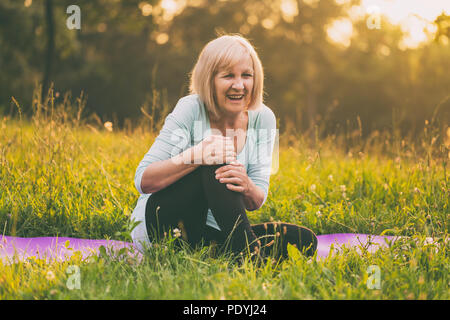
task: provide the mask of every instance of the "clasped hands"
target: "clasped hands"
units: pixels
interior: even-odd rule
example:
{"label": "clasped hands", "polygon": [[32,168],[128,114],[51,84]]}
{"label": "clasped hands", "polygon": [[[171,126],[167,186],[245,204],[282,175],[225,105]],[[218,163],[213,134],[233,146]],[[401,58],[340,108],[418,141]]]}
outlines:
{"label": "clasped hands", "polygon": [[227,165],[222,166],[215,171],[215,178],[219,180],[220,183],[225,183],[227,188],[233,191],[242,193],[245,195],[249,193],[251,184],[251,181],[247,174],[245,166],[236,160],[236,153],[234,147],[233,139],[229,137],[225,137],[220,135],[210,135],[195,147],[201,148],[201,154],[202,156],[201,163],[206,165],[223,164]]}

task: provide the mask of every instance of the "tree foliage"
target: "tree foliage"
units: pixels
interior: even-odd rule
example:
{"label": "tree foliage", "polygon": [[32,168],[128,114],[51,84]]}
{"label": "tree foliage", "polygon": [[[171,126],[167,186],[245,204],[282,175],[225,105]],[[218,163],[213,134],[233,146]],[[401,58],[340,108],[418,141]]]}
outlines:
{"label": "tree foliage", "polygon": [[[54,50],[50,78],[57,92],[71,91],[75,97],[84,92],[88,97],[87,108],[105,120],[113,120],[120,123],[126,118],[135,119],[143,116],[140,108],[156,103],[157,113],[162,107],[160,92],[166,93],[167,104],[171,109],[181,96],[188,93],[189,74],[202,47],[220,33],[239,33],[250,39],[259,52],[265,71],[266,82],[265,101],[275,112],[280,121],[280,129],[292,128],[313,133],[319,128],[319,133],[326,134],[359,128],[363,135],[396,125],[405,132],[421,130],[425,119],[435,118],[444,127],[450,121],[450,58],[450,18],[443,13],[434,21],[437,31],[433,40],[414,49],[407,49],[401,46],[404,34],[401,28],[382,18],[380,28],[368,28],[366,15],[353,22],[353,34],[346,45],[331,41],[326,29],[335,21],[348,18],[348,9],[359,4],[359,0],[340,1],[330,0],[209,0],[163,1],[119,0],[111,1],[53,1],[54,29]],[[20,101],[25,108],[30,105],[32,89],[42,83],[44,76],[48,37],[43,1],[24,1],[5,0],[0,3],[0,112],[11,113],[11,95]],[[74,3],[81,8],[81,30],[68,30],[66,8]],[[172,3],[178,4],[177,8],[170,7]]]}

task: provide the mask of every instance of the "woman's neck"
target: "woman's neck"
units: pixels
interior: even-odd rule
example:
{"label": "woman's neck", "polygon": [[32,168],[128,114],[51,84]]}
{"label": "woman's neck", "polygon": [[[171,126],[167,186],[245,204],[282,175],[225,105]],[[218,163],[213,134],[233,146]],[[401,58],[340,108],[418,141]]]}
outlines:
{"label": "woman's neck", "polygon": [[232,129],[239,129],[243,127],[243,125],[246,129],[245,123],[247,125],[248,115],[247,111],[243,111],[238,114],[232,115],[224,115],[219,118],[219,120],[215,121],[211,121],[211,124],[215,127],[221,130]]}

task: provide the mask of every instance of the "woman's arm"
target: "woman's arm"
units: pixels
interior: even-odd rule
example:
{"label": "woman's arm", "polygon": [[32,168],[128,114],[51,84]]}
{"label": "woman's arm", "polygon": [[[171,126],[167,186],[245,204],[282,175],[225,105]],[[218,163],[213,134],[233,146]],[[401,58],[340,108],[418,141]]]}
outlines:
{"label": "woman's arm", "polygon": [[196,169],[201,164],[196,164],[195,161],[184,161],[189,158],[190,160],[193,148],[191,148],[186,150],[182,153],[173,157],[173,158],[162,161],[153,162],[146,167],[143,173],[141,183],[141,190],[145,193],[153,193],[165,188]]}
{"label": "woman's arm", "polygon": [[169,159],[161,161],[157,161],[149,164],[145,169],[143,173],[140,187],[143,193],[154,193],[170,185],[194,170],[201,165],[208,165],[225,163],[235,161],[236,157],[232,140],[227,137],[216,135],[211,135],[195,146],[187,149],[179,154]]}
{"label": "woman's arm", "polygon": [[250,180],[248,192],[243,194],[244,196],[244,203],[247,210],[250,211],[258,210],[262,205],[264,201],[265,195],[262,189],[256,185],[255,185],[251,179],[248,180]]}

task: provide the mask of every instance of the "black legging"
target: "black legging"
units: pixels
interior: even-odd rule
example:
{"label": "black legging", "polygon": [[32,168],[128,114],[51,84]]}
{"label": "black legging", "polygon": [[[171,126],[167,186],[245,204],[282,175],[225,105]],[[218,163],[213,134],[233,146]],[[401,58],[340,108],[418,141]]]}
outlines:
{"label": "black legging", "polygon": [[[223,165],[206,165],[201,166],[172,184],[150,196],[146,205],[146,226],[151,241],[163,236],[177,228],[181,231],[181,238],[192,246],[213,241],[219,244],[225,249],[237,254],[245,249],[251,252],[260,251],[264,256],[287,257],[287,242],[292,244],[309,256],[315,252],[317,245],[317,238],[311,230],[293,224],[272,222],[250,225],[246,212],[242,194],[227,189],[225,184],[219,182],[215,177],[215,170]],[[221,230],[210,227],[206,223],[208,208],[210,208],[217,223]]]}

